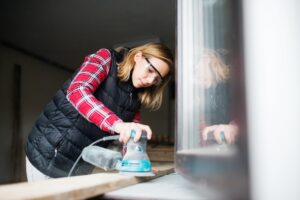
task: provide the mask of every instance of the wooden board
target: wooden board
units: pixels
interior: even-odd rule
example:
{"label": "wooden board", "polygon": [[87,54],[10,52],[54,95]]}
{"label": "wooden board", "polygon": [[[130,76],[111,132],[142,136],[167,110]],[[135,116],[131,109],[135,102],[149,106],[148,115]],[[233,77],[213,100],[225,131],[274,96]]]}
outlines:
{"label": "wooden board", "polygon": [[26,182],[14,184],[9,184],[0,186],[0,198],[7,199],[7,200],[14,199],[34,199],[53,200],[80,199],[84,199],[93,197],[98,196],[105,193],[131,185],[146,181],[165,175],[172,173],[174,171],[174,167],[173,163],[164,163],[160,164],[152,163],[155,176],[151,177],[135,177],[131,176],[121,175],[117,173],[102,173],[80,176],[63,178],[51,179],[44,181],[35,182],[29,183]]}

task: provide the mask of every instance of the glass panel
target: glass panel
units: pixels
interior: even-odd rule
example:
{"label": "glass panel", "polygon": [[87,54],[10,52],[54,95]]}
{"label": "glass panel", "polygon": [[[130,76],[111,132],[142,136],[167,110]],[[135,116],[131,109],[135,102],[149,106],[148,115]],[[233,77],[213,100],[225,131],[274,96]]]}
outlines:
{"label": "glass panel", "polygon": [[[225,193],[232,197],[245,195],[247,166],[244,118],[245,114],[243,82],[243,71],[239,25],[239,1],[231,0],[192,0],[188,1],[178,0],[178,25],[177,62],[178,66],[177,73],[177,109],[176,118],[177,122],[176,159],[176,171],[193,181],[210,185],[219,190],[221,195]],[[229,186],[228,181],[232,181]]]}

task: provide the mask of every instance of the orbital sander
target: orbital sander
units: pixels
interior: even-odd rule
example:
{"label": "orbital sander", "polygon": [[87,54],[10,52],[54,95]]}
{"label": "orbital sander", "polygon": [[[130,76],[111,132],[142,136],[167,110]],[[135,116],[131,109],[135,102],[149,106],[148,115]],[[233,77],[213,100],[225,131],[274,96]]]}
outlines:
{"label": "orbital sander", "polygon": [[119,164],[117,168],[120,172],[120,174],[126,174],[136,176],[154,176],[154,172],[153,174],[152,169],[151,163],[148,156],[146,152],[147,146],[147,133],[143,131],[141,135],[141,137],[138,142],[134,142],[135,131],[133,130],[132,129],[129,142],[126,145],[124,150],[125,154],[122,160]]}
{"label": "orbital sander", "polygon": [[118,140],[120,136],[108,136],[94,142],[88,146],[84,148],[82,152],[74,164],[69,173],[68,176],[71,176],[73,170],[76,165],[82,156],[83,160],[95,166],[103,169],[106,171],[114,170],[118,170],[120,174],[142,177],[155,175],[152,171],[152,166],[146,151],[147,147],[147,133],[143,130],[140,139],[136,142],[134,142],[135,131],[131,130],[129,142],[123,146],[123,151],[124,157],[120,152],[111,150],[98,146],[92,146],[95,144],[103,141],[114,140]]}

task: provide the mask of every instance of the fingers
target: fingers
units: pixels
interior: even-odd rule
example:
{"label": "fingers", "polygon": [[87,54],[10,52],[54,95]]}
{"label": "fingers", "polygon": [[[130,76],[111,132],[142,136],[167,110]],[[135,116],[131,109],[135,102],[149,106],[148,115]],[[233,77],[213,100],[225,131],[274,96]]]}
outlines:
{"label": "fingers", "polygon": [[215,125],[207,127],[203,130],[203,138],[206,142],[208,138],[208,134],[211,133],[213,134],[214,138],[218,144],[222,144],[226,143],[227,144],[231,144],[235,143],[236,137],[238,133],[238,129],[237,126],[231,125],[219,124],[221,125]]}
{"label": "fingers", "polygon": [[136,134],[134,138],[134,142],[137,142],[141,137],[143,131],[146,131],[147,135],[147,139],[150,140],[152,136],[152,131],[149,126],[141,124],[135,124],[137,125],[137,129]]}
{"label": "fingers", "polygon": [[120,134],[119,138],[119,142],[123,142],[123,135],[120,131],[119,136]]}
{"label": "fingers", "polygon": [[134,142],[136,142],[140,139],[142,132],[142,130],[140,126],[136,126],[134,129],[135,131]]}
{"label": "fingers", "polygon": [[137,123],[129,123],[121,122],[123,123],[118,123],[117,129],[119,134],[120,134],[119,141],[125,144],[128,143],[129,140],[131,136],[131,132],[134,131],[135,135],[134,136],[134,142],[137,142],[141,137],[143,131],[146,131],[147,133],[147,139],[151,139],[152,133],[152,132],[149,126]]}
{"label": "fingers", "polygon": [[[213,134],[215,139],[218,144],[221,144],[225,142],[226,140],[225,132],[223,130],[221,126],[222,125],[218,125],[216,129],[214,129]],[[224,133],[224,137],[223,135]]]}
{"label": "fingers", "polygon": [[119,133],[120,137],[119,136],[119,141],[123,143],[127,143],[130,138],[131,127],[131,123],[120,122],[122,123],[118,123],[115,128],[116,128],[116,132]]}
{"label": "fingers", "polygon": [[214,130],[216,126],[207,126],[209,127],[205,127],[203,131],[203,139],[206,141],[208,138],[209,131],[210,132]]}
{"label": "fingers", "polygon": [[229,144],[232,144],[236,142],[236,139],[238,135],[239,130],[237,125],[229,125],[228,127],[229,131],[228,132],[230,133],[231,143]]}
{"label": "fingers", "polygon": [[126,130],[123,135],[125,135],[123,137],[123,141],[121,141],[125,144],[128,143],[129,140],[131,136],[131,130],[133,129],[126,129]]}
{"label": "fingers", "polygon": [[147,138],[149,141],[152,137],[152,131],[149,126],[145,125],[143,125],[143,131],[144,129],[147,133]]}
{"label": "fingers", "polygon": [[229,130],[228,125],[218,125],[216,129],[214,131],[214,136],[218,144],[224,144],[224,143],[228,144],[232,144],[232,135],[230,129]]}
{"label": "fingers", "polygon": [[223,125],[223,127],[222,128],[225,134],[226,142],[228,144],[234,144],[236,140],[238,129],[236,125]]}

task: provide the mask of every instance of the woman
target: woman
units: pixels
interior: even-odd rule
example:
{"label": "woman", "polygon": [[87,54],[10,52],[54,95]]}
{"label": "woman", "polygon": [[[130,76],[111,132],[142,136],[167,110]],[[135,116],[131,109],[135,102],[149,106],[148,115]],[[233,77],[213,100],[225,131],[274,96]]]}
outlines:
{"label": "woman", "polygon": [[[127,143],[130,137],[130,131],[135,130],[136,134],[134,140],[139,140],[142,130],[146,131],[148,139],[151,139],[152,132],[149,126],[140,124],[139,110],[142,105],[149,109],[156,110],[161,106],[162,101],[163,91],[170,79],[171,74],[173,70],[173,57],[171,52],[167,47],[162,44],[156,43],[150,43],[131,49],[127,54],[107,49],[101,49],[94,54],[87,56],[83,64],[56,94],[52,100],[47,106],[36,122],[29,135],[26,147],[26,165],[28,181],[42,180],[51,177],[63,177],[67,175],[83,148],[100,138],[116,133],[120,135],[120,142]],[[93,167],[85,162],[81,162],[76,167],[73,174],[77,175],[90,173]]]}

